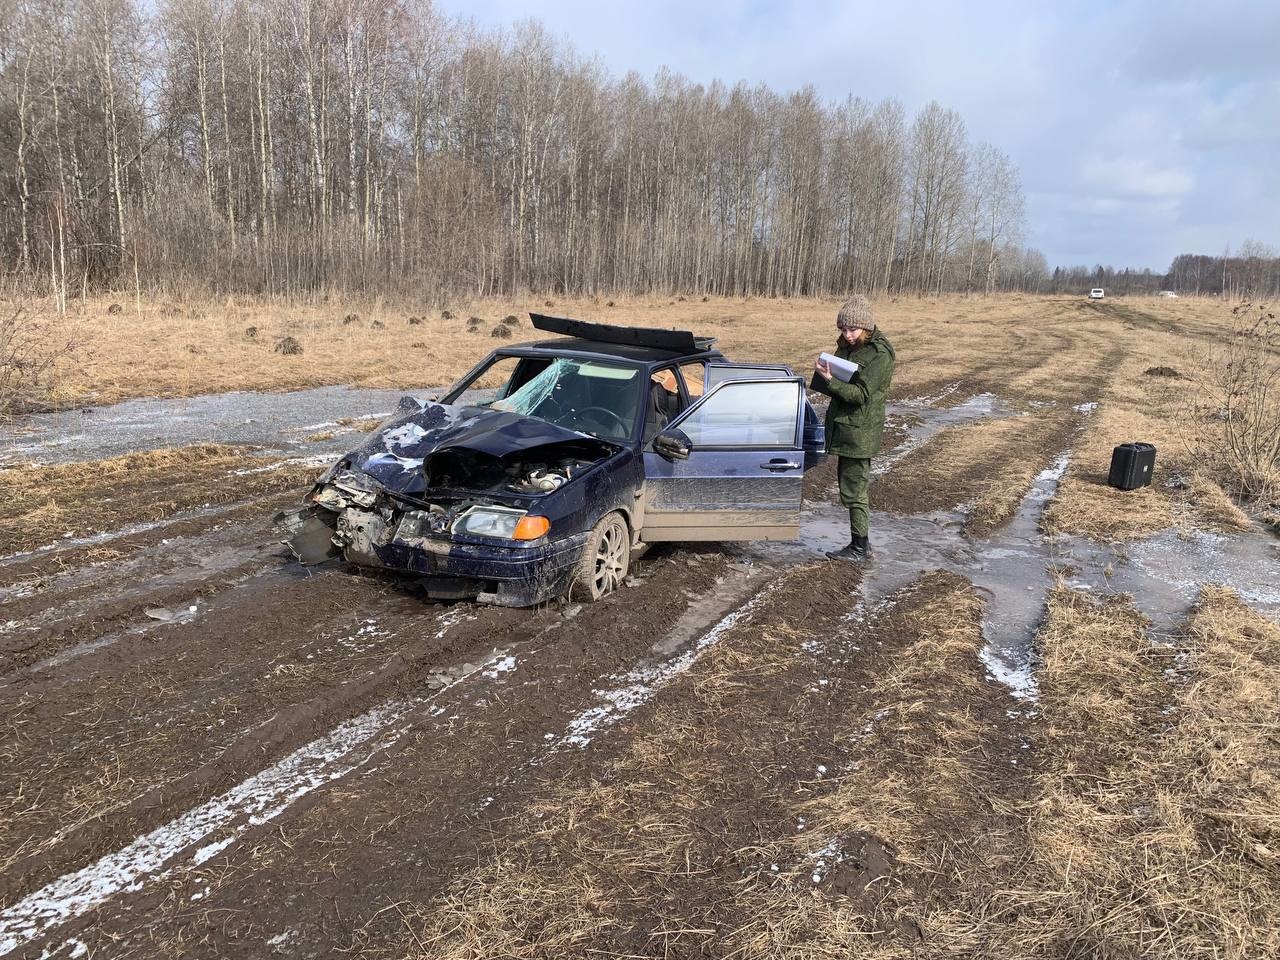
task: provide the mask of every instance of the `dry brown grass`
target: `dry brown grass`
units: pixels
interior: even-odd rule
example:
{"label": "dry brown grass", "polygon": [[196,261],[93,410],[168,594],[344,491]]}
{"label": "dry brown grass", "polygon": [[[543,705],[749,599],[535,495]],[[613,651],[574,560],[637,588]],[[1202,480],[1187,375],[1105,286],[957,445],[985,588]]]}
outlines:
{"label": "dry brown grass", "polygon": [[[833,341],[837,300],[714,299],[707,302],[680,302],[661,297],[621,298],[613,308],[596,299],[565,300],[549,310],[535,297],[470,301],[450,305],[451,320],[438,311],[378,302],[302,306],[245,299],[192,303],[149,301],[115,316],[107,313],[110,298],[91,300],[73,317],[89,355],[63,370],[62,397],[102,403],[135,396],[182,395],[240,389],[282,390],[322,384],[348,383],[384,387],[412,387],[448,384],[497,344],[486,332],[507,314],[522,318],[513,332],[515,341],[537,337],[527,324],[530,309],[614,323],[690,328],[719,338],[726,351],[739,358],[789,362],[803,370]],[[987,384],[1002,393],[1073,398],[1098,358],[1148,352],[1155,335],[1071,298],[1011,296],[998,298],[892,299],[874,303],[877,317],[900,351],[897,392],[909,397],[958,381]],[[1141,309],[1169,328],[1163,339],[1175,339],[1179,332],[1211,329],[1222,309],[1215,302],[1186,299],[1174,302],[1144,299]],[[300,356],[279,356],[271,346],[284,335],[295,336],[305,348]],[[409,338],[429,344],[428,349],[406,350]],[[466,318],[474,315],[485,321],[471,331]],[[359,322],[342,323],[347,314],[359,315]],[[410,315],[423,318],[419,325],[408,325]]]}
{"label": "dry brown grass", "polygon": [[43,407],[57,388],[59,371],[72,365],[75,343],[70,324],[60,316],[35,316],[21,305],[0,303],[0,419]]}
{"label": "dry brown grass", "polygon": [[1247,609],[1230,591],[1207,587],[1188,625],[1184,681],[1170,680],[1174,650],[1152,646],[1145,636],[1145,620],[1123,601],[1101,602],[1061,587],[1054,592],[1043,634],[1042,708],[1047,727],[1038,801],[1027,811],[1031,860],[1001,895],[1005,921],[985,931],[993,956],[1197,957],[1274,957],[1280,949],[1280,864],[1277,850],[1280,798],[1276,745],[1280,740],[1280,629]]}
{"label": "dry brown grass", "polygon": [[[1008,704],[979,665],[981,603],[963,579],[934,573],[921,582],[921,600],[903,597],[901,609],[890,614],[880,630],[904,633],[910,638],[866,693],[863,708],[842,719],[842,737],[851,743],[851,762],[832,787],[796,808],[806,822],[804,833],[777,838],[763,848],[763,859],[797,865],[779,876],[751,884],[741,901],[746,923],[735,935],[743,958],[848,956],[851,949],[873,957],[918,956],[945,945],[947,955],[963,954],[974,945],[967,933],[985,908],[985,896],[1017,851],[1019,822],[1010,816],[1008,799],[998,799],[1017,770],[1007,759],[1013,747],[995,719]],[[893,865],[885,873],[857,868],[843,895],[814,887],[809,873],[814,867],[813,853],[831,841],[846,849],[868,841],[872,838],[892,854]],[[832,940],[832,930],[844,931],[844,940]]]}
{"label": "dry brown grass", "polygon": [[[1070,533],[1102,541],[1122,541],[1142,538],[1173,526],[1233,532],[1248,529],[1248,519],[1181,443],[1176,413],[1167,406],[1155,408],[1155,414],[1106,402],[1090,417],[1059,490],[1046,511],[1042,525],[1048,534]],[[1113,446],[1135,439],[1154,444],[1157,448],[1156,474],[1152,485],[1125,492],[1108,486],[1107,478]]]}
{"label": "dry brown grass", "polygon": [[1215,468],[1215,473],[1243,497],[1266,503],[1280,496],[1280,324],[1269,304],[1240,304],[1233,308],[1233,324],[1189,359],[1190,380],[1188,416],[1195,434],[1194,449]]}
{"label": "dry brown grass", "polygon": [[1069,446],[1076,415],[1070,411],[1052,410],[1006,419],[988,420],[941,431],[926,444],[904,457],[878,483],[873,499],[876,508],[905,513],[966,507],[966,531],[974,535],[985,535],[1006,523],[1013,515],[1035,477]]}

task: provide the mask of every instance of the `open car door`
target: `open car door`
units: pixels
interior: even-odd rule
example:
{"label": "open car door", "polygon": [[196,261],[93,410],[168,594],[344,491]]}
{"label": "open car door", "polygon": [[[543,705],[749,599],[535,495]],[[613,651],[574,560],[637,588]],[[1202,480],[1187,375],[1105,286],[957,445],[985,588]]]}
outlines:
{"label": "open car door", "polygon": [[[728,380],[749,378],[762,379],[792,378],[796,375],[788,365],[741,362],[720,360],[707,363],[705,377],[705,391],[709,391],[719,384]],[[825,425],[806,395],[804,402],[803,441],[805,470],[813,469],[826,458]]]}
{"label": "open car door", "polygon": [[[804,460],[803,435],[805,405],[804,380],[769,370],[765,376],[740,369],[741,379],[724,380],[708,388],[704,396],[671,422],[644,452],[645,473],[643,522],[640,536],[645,542],[711,540],[732,541],[794,539],[799,535]],[[658,452],[674,436],[688,455],[671,457]]]}

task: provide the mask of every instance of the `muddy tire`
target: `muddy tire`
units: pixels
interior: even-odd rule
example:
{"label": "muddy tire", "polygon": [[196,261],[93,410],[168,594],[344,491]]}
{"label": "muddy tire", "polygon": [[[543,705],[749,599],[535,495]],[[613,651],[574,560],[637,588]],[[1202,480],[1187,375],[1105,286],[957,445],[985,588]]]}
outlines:
{"label": "muddy tire", "polygon": [[628,574],[631,548],[631,535],[627,522],[620,513],[614,512],[603,517],[592,530],[576,568],[569,592],[571,599],[582,601],[597,601],[620,587]]}

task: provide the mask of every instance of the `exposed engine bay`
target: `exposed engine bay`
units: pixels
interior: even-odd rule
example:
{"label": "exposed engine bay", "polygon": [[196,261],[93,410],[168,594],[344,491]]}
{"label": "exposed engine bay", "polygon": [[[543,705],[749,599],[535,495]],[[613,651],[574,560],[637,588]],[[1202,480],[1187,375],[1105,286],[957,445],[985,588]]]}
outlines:
{"label": "exposed engine bay", "polygon": [[508,492],[526,495],[536,495],[551,492],[573,479],[576,474],[602,459],[612,448],[597,441],[572,441],[501,457],[465,448],[446,448],[424,459],[423,468],[428,488],[461,489],[490,492]]}
{"label": "exposed engine bay", "polygon": [[[618,450],[613,443],[586,437],[543,444],[498,456],[470,445],[438,447],[416,463],[408,458],[400,439],[421,440],[420,434],[399,428],[385,433],[385,446],[363,462],[355,456],[342,459],[314,489],[304,510],[277,518],[295,555],[305,564],[316,564],[340,556],[359,565],[387,568],[429,570],[433,567],[426,555],[447,555],[458,540],[482,537],[513,543],[540,539],[549,529],[549,521],[539,515],[525,519],[540,499],[559,490]],[[361,467],[375,461],[383,464],[391,456],[400,465],[395,475],[404,479],[397,490]]]}

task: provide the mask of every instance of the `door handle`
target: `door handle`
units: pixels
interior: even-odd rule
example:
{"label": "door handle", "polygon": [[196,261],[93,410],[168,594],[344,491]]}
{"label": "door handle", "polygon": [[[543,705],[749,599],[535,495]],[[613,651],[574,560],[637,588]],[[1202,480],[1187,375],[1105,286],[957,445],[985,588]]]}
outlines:
{"label": "door handle", "polygon": [[768,462],[760,464],[761,468],[774,472],[780,472],[790,470],[799,469],[802,464],[787,461],[782,459],[775,459]]}

